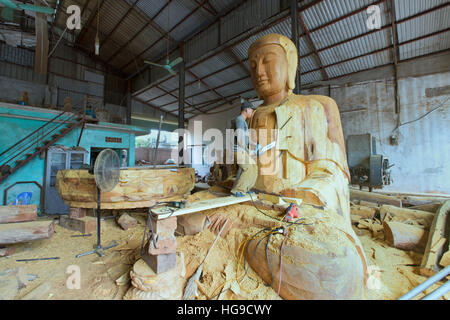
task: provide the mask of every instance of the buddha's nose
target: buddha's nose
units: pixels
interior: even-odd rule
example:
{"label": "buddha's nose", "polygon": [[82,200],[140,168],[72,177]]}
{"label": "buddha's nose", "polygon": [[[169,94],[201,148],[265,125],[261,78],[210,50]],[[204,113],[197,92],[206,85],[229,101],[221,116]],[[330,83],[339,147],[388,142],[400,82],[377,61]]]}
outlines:
{"label": "buddha's nose", "polygon": [[262,63],[257,63],[256,68],[256,74],[257,78],[260,78],[265,75],[265,69]]}

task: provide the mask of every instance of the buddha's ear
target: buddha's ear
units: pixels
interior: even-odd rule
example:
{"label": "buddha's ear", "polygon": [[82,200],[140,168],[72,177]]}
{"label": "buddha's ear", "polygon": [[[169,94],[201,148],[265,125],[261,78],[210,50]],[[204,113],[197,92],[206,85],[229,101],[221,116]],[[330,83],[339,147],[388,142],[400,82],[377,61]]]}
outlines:
{"label": "buddha's ear", "polygon": [[298,53],[297,49],[290,39],[282,36],[280,38],[280,42],[286,53],[287,64],[288,72],[288,86],[291,90],[295,89],[296,85],[296,77],[298,65]]}
{"label": "buddha's ear", "polygon": [[287,54],[288,66],[288,86],[291,91],[295,89],[296,85],[296,80],[298,61],[297,52],[296,52],[292,50]]}

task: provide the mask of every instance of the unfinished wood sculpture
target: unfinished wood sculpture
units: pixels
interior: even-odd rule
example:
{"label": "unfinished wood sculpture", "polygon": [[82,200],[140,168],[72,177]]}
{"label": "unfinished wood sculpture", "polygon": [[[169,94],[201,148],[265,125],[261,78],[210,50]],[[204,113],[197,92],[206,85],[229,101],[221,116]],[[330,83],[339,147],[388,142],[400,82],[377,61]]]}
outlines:
{"label": "unfinished wood sculpture", "polygon": [[[168,200],[174,198],[180,198],[187,194],[194,188],[195,182],[195,170],[191,168],[163,169],[144,169],[134,168],[120,171],[120,176],[118,184],[111,192],[101,192],[101,209],[120,209],[143,208],[153,206],[157,201]],[[57,176],[56,187],[61,197],[70,207],[77,208],[97,208],[97,195],[95,177],[86,170],[59,170]]]}
{"label": "unfinished wood sculpture", "polygon": [[439,262],[446,250],[445,245],[450,237],[450,217],[449,213],[450,209],[450,199],[441,205],[434,218],[431,227],[423,258],[421,263],[420,270],[421,274],[429,277],[440,271]]}
{"label": "unfinished wood sculpture", "polygon": [[[269,269],[263,245],[258,248],[249,247],[247,258],[253,269],[268,283],[276,289],[280,288],[280,296],[286,299],[361,299],[364,295],[364,284],[367,274],[366,260],[362,246],[351,226],[348,183],[350,178],[346,157],[344,140],[339,111],[335,101],[329,97],[313,95],[309,96],[293,94],[298,61],[297,49],[291,40],[279,34],[269,34],[255,41],[249,48],[249,59],[252,82],[259,97],[265,101],[256,111],[249,124],[251,140],[256,141],[263,147],[276,140],[276,147],[258,158],[258,176],[254,189],[260,192],[295,198],[302,198],[304,204],[300,209],[300,218],[305,214],[304,207],[312,205],[313,217],[319,217],[310,231],[306,233],[301,227],[292,227],[283,250],[283,266],[280,273],[280,253],[276,245],[268,245]],[[217,180],[225,185],[233,178],[228,167],[216,167],[215,171]],[[281,284],[275,279],[271,282],[272,275],[281,273]]]}

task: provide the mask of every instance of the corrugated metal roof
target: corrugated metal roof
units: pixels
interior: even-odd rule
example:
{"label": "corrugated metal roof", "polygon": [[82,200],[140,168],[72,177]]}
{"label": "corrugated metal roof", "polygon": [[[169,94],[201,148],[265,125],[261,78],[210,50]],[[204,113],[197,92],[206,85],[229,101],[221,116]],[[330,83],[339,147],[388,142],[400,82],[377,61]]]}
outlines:
{"label": "corrugated metal roof", "polygon": [[250,89],[253,88],[253,85],[250,79],[251,78],[248,78],[231,84],[218,89],[217,90],[221,95],[225,96],[229,96],[246,89]]}
{"label": "corrugated metal roof", "polygon": [[395,0],[396,18],[397,21],[406,18],[435,7],[442,4],[448,3],[448,0],[425,0],[427,1],[421,0]]}
{"label": "corrugated metal roof", "polygon": [[359,56],[369,52],[371,52],[391,46],[391,33],[389,29],[385,29],[362,37],[327,50],[325,50],[319,53],[321,59],[324,65],[328,65],[351,58]]}
{"label": "corrugated metal roof", "polygon": [[[311,37],[315,45],[318,50],[332,44],[340,42],[371,31],[367,27],[366,22],[368,18],[368,14],[364,11],[343,20],[337,22],[324,28],[312,33]],[[386,14],[382,14],[386,9],[384,4],[380,4],[381,16],[381,26],[386,25],[389,21]]]}
{"label": "corrugated metal roof", "polygon": [[156,1],[140,0],[137,5],[137,7],[145,13],[148,17],[153,18],[159,11],[167,2],[168,1],[162,0]]}
{"label": "corrugated metal roof", "polygon": [[424,55],[431,53],[449,49],[450,39],[450,31],[431,37],[404,45],[400,46],[399,51],[401,60],[408,59]]}
{"label": "corrugated metal roof", "polygon": [[326,68],[330,77],[338,77],[343,75],[352,73],[372,68],[390,63],[393,61],[392,56],[392,50],[386,50],[367,56],[361,57],[357,59],[338,64],[334,66]]}
{"label": "corrugated metal roof", "polygon": [[[330,22],[357,10],[363,8],[367,7],[375,1],[371,0],[359,0],[355,1],[351,0],[338,1],[334,0],[324,0],[316,5],[309,8],[302,13],[305,23],[308,29],[311,30]],[[364,13],[366,16],[368,15]],[[365,26],[365,19],[364,24]]]}
{"label": "corrugated metal roof", "polygon": [[397,25],[398,38],[400,43],[425,35],[430,34],[437,31],[442,30],[449,27],[450,21],[450,6],[447,7],[440,10],[429,13],[408,21],[401,23]]}
{"label": "corrugated metal roof", "polygon": [[[178,56],[177,43],[191,37],[184,47],[186,66],[213,51],[212,55],[193,67],[191,71],[211,88],[224,86],[216,90],[225,97],[252,87],[249,78],[233,83],[237,79],[247,76],[247,69],[237,63],[237,58],[247,64],[247,50],[251,43],[265,34],[276,33],[291,37],[291,23],[288,9],[282,13],[279,0],[243,0],[240,5],[234,0],[209,0],[209,4],[201,0],[174,0],[163,10],[168,1],[139,0],[134,10],[129,10],[136,0],[106,0],[100,15],[101,39],[111,33],[110,39],[102,45],[100,58],[127,74],[132,74],[142,67],[144,58],[151,61],[161,58],[160,63],[165,61],[167,41],[162,32],[169,30],[182,21],[169,35],[176,40],[170,42],[169,47],[176,50],[171,56],[171,60]],[[299,34],[304,34],[299,40],[298,50],[302,58],[300,64],[303,84],[324,80],[323,72],[319,68],[318,58],[325,67],[330,78],[336,77],[393,62],[391,49],[369,54],[374,51],[391,47],[392,41],[389,1],[380,3],[381,25],[389,27],[377,32],[349,41],[370,31],[366,25],[368,14],[365,9],[378,0],[324,0],[303,11],[302,16],[309,31],[314,46],[319,52],[319,57],[312,53],[313,47],[299,25]],[[441,9],[402,23],[398,24],[398,39],[400,43],[447,29],[450,19],[450,5]],[[399,46],[400,59],[406,59],[450,48],[449,32]],[[394,0],[397,20],[401,20],[449,2],[445,0]],[[97,11],[96,1],[66,0],[64,4],[78,3],[81,7],[87,4],[83,17],[84,25]],[[82,46],[93,49],[95,34],[95,20],[91,29],[84,31]],[[164,69],[151,67],[150,82],[171,77]],[[177,92],[178,78],[174,77],[162,83],[161,89]],[[232,7],[236,9],[206,29],[203,28],[216,18],[212,12],[225,13]],[[249,38],[235,44],[231,49],[233,54],[227,51],[217,52],[217,48],[247,37]],[[201,92],[194,83],[186,88],[187,96]],[[162,94],[160,90],[150,89],[144,96],[149,99]],[[57,24],[65,28],[66,15],[60,13]],[[196,80],[190,73],[186,71],[186,84]],[[204,95],[194,96],[194,103],[201,103]],[[255,30],[261,30],[269,22],[274,24],[269,28],[255,34]],[[300,8],[314,0],[299,2]],[[217,71],[232,65],[236,65],[211,76]],[[358,11],[360,12],[344,19],[340,18]],[[213,92],[209,91],[207,95],[218,98]],[[193,37],[190,36],[199,30],[203,30]],[[199,3],[204,3],[204,8],[199,8]],[[347,40],[339,46],[333,45]],[[273,23],[274,16],[279,19]],[[202,90],[207,89],[201,84]]]}

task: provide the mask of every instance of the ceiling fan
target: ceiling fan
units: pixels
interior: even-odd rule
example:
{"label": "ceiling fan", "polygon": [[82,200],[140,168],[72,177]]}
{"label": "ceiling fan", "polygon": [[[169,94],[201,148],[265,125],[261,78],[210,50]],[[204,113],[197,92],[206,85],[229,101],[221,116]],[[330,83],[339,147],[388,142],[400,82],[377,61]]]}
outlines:
{"label": "ceiling fan", "polygon": [[166,69],[170,74],[174,75],[178,74],[173,70],[173,66],[174,67],[183,61],[183,58],[181,57],[176,58],[176,59],[171,62],[170,63],[169,54],[169,50],[170,34],[169,36],[170,30],[170,7],[169,5],[167,15],[168,19],[167,30],[169,30],[167,34],[167,46],[166,51],[167,49],[166,55],[167,53],[166,63],[167,64],[163,65],[151,62],[144,60],[144,63],[152,65]]}
{"label": "ceiling fan", "polygon": [[148,64],[163,68],[170,72],[172,75],[176,75],[177,74],[172,68],[183,61],[183,59],[182,57],[178,57],[173,61],[171,63],[169,59],[166,60],[166,64],[164,65],[159,64],[147,61],[143,61],[147,64]]}
{"label": "ceiling fan", "polygon": [[47,14],[52,14],[54,13],[54,9],[50,7],[32,5],[28,4],[19,3],[15,3],[10,0],[0,0],[0,4],[2,4],[8,9],[17,10],[21,11],[22,10],[26,10]]}

